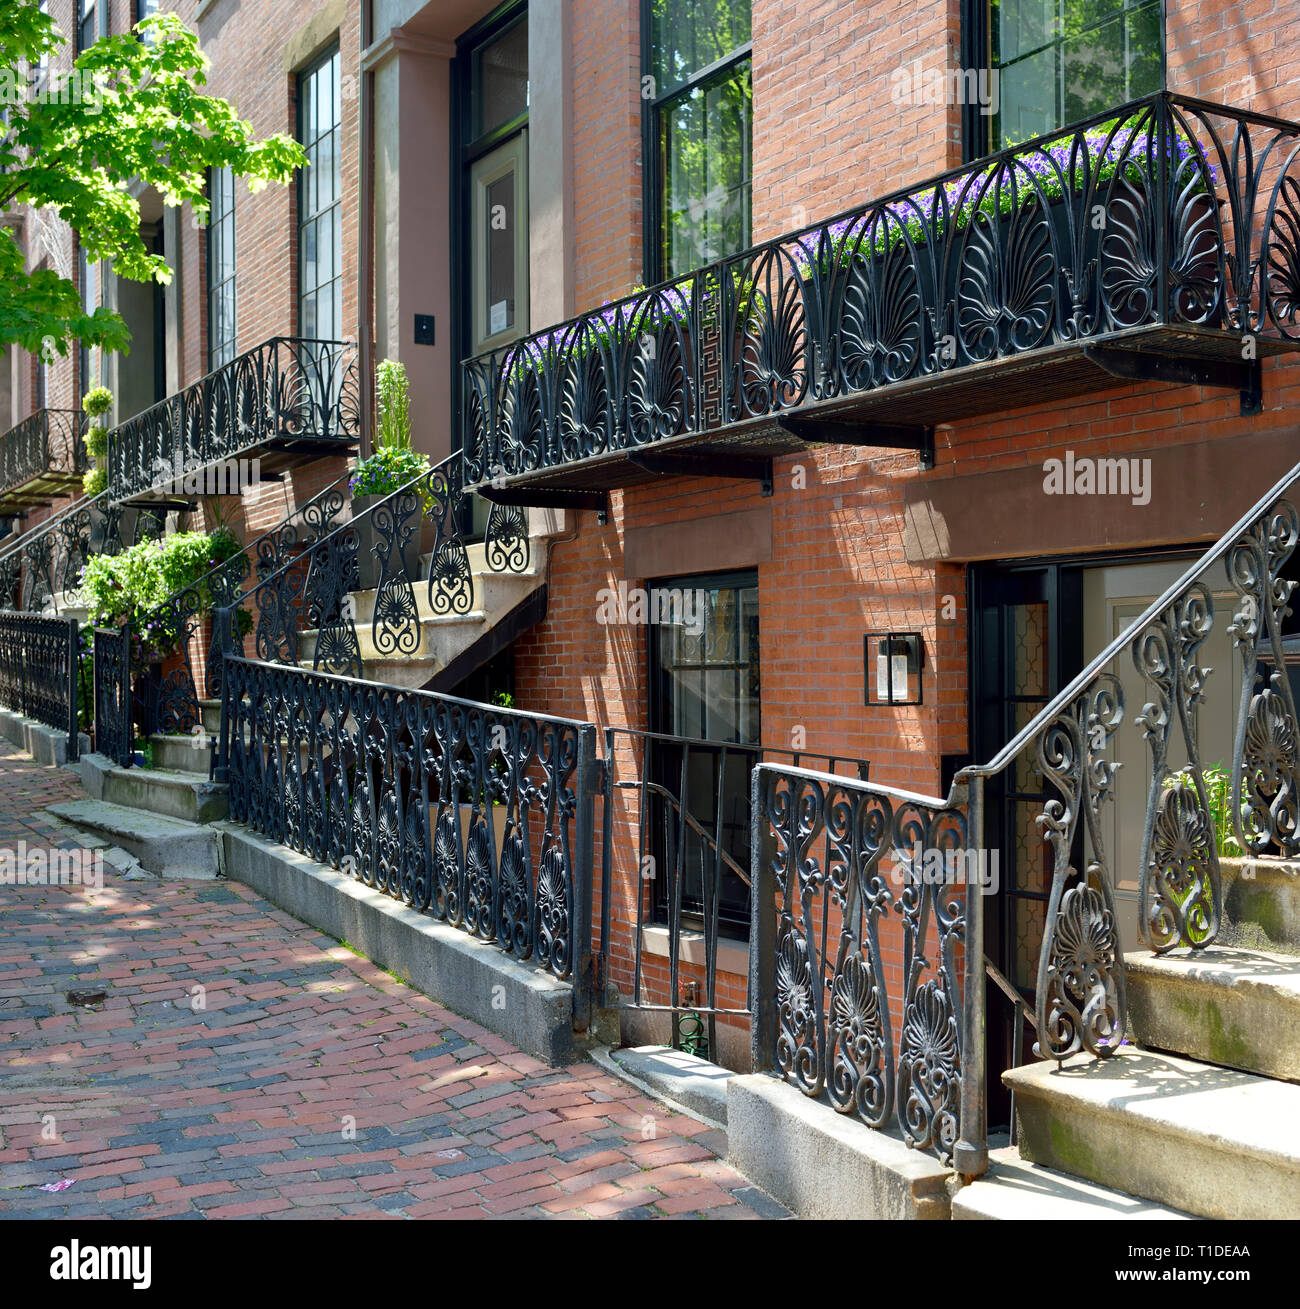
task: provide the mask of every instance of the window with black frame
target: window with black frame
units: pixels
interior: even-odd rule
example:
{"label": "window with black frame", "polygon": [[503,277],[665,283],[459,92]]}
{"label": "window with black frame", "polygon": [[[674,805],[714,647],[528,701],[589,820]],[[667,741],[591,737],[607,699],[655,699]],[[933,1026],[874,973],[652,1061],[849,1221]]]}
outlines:
{"label": "window with black frame", "polygon": [[755,572],[675,578],[651,584],[651,597],[667,593],[668,601],[651,603],[664,620],[650,627],[651,729],[673,740],[651,739],[647,772],[658,788],[645,819],[657,867],[664,871],[655,881],[655,912],[660,921],[669,921],[668,897],[674,894],[677,869],[681,870],[681,907],[685,919],[698,918],[705,912],[705,885],[718,867],[718,918],[725,935],[744,936],[749,924],[749,889],[727,862],[749,869],[749,783],[761,739],[758,586]]}
{"label": "window with black frame", "polygon": [[342,319],[341,154],[341,66],[338,46],[299,74],[299,138],[309,161],[299,174],[299,335],[324,340],[340,339]]}
{"label": "window with black frame", "polygon": [[76,52],[80,53],[90,47],[95,41],[95,0],[77,0],[76,21]]}
{"label": "window with black frame", "polygon": [[212,371],[232,361],[236,353],[236,319],[234,182],[232,169],[226,167],[212,170],[209,177],[209,206],[207,240],[208,340],[208,370]]}
{"label": "window with black frame", "polygon": [[984,26],[985,58],[997,87],[986,109],[988,148],[992,152],[1041,136],[1162,88],[1164,73],[1162,0],[974,0],[967,19]]}
{"label": "window with black frame", "polygon": [[672,279],[746,248],[751,243],[751,139],[752,133],[751,0],[642,0],[644,141],[647,192],[646,281]]}

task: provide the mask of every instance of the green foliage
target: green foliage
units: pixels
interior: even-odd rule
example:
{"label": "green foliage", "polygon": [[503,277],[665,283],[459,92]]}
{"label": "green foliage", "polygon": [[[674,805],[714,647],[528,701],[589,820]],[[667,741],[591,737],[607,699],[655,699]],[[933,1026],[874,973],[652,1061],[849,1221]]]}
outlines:
{"label": "green foliage", "polygon": [[417,477],[429,470],[429,460],[426,456],[407,447],[382,447],[357,464],[348,485],[353,496],[386,495],[397,491]]}
{"label": "green foliage", "polygon": [[[176,533],[159,541],[144,540],[114,556],[94,555],[83,570],[80,588],[88,613],[89,624],[114,627],[129,617],[143,647],[146,660],[164,657],[178,648],[181,636],[173,616],[162,603],[177,593],[196,584],[212,569],[241,551],[240,543],[228,528],[220,528],[211,533],[195,532]],[[211,609],[212,597],[205,583],[200,586],[203,610]],[[241,614],[240,626],[243,630],[248,616]]]}
{"label": "green foliage", "polygon": [[[1210,815],[1214,826],[1218,853],[1226,857],[1242,857],[1246,854],[1236,839],[1231,813],[1232,780],[1230,772],[1221,765],[1201,769]],[[1189,767],[1166,777],[1164,785],[1167,789],[1181,781],[1194,790],[1193,776]],[[1243,818],[1248,812],[1248,806],[1243,802],[1242,808]]]}
{"label": "green foliage", "polygon": [[510,692],[503,690],[499,690],[493,693],[490,702],[494,705],[505,708],[513,709],[515,705],[514,697]]}
{"label": "green foliage", "polygon": [[379,364],[376,371],[378,423],[378,448],[383,449],[409,450],[411,442],[411,422],[408,378],[404,365],[397,361],[386,359]]}
{"label": "green foliage", "polygon": [[92,426],[86,432],[83,437],[84,444],[89,455],[97,459],[107,455],[107,443],[108,431],[102,426]]}
{"label": "green foliage", "polygon": [[87,391],[82,399],[82,408],[84,413],[92,418],[102,417],[111,408],[113,401],[113,392],[105,386],[96,386]]}
{"label": "green foliage", "polygon": [[[208,65],[195,37],[174,13],[159,14],[139,25],[151,37],[146,42],[131,32],[101,38],[77,57],[68,83],[27,95],[28,68],[38,65],[43,54],[56,58],[67,42],[38,0],[8,0],[0,9],[0,93],[7,107],[7,121],[0,136],[0,211],[26,206],[53,210],[76,231],[90,260],[112,260],[116,275],[135,281],[168,283],[173,273],[163,258],[151,252],[140,234],[139,192],[152,186],[171,207],[188,201],[198,217],[207,215],[206,178],[209,169],[228,167],[256,192],[270,182],[287,183],[306,160],[300,145],[280,133],[259,141],[226,101],[203,93]],[[16,343],[28,350],[67,354],[73,341],[117,351],[129,347],[129,331],[119,313],[102,306],[86,314],[75,282],[47,268],[28,271],[26,256],[9,227],[0,228],[0,348]]]}
{"label": "green foliage", "polygon": [[107,489],[107,475],[104,469],[97,467],[89,470],[84,474],[82,486],[84,494],[89,497],[97,496]]}

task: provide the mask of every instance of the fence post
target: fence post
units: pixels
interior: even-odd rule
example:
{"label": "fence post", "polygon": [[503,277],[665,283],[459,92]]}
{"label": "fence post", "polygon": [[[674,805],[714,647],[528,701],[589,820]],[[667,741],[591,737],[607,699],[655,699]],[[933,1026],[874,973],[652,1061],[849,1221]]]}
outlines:
{"label": "fence post", "polygon": [[66,758],[69,762],[79,759],[79,726],[78,703],[80,684],[80,628],[76,618],[69,618],[68,624],[68,739]]}
{"label": "fence post", "polygon": [[751,1014],[751,1059],[753,1072],[762,1071],[772,1067],[775,1059],[774,981],[776,938],[775,896],[771,870],[763,856],[765,813],[763,792],[766,778],[760,763],[751,770],[751,813],[750,851],[751,863],[751,920],[749,964],[749,1003]]}
{"label": "fence post", "polygon": [[[967,876],[961,1054],[960,1123],[961,1137],[954,1147],[953,1162],[957,1172],[968,1178],[981,1176],[988,1168],[986,1081],[987,1075],[986,1042],[986,992],[983,919],[985,894],[982,885]],[[973,851],[980,867],[984,867],[984,777],[977,774],[970,778],[968,813],[968,857]]]}
{"label": "fence post", "polygon": [[596,727],[585,723],[578,732],[573,890],[573,1025],[575,1031],[584,1032],[590,1028],[595,987],[592,936],[594,826],[595,795],[601,789],[600,760],[596,750]]}
{"label": "fence post", "polygon": [[[229,673],[226,663],[226,655],[234,651],[235,610],[230,606],[214,610],[213,619],[218,638],[217,643],[217,657],[220,661],[221,714],[216,749],[213,755],[210,770],[212,780],[223,784],[229,781]],[[212,670],[208,669],[207,674],[210,683]]]}
{"label": "fence post", "polygon": [[124,767],[131,767],[134,762],[134,699],[133,694],[131,621],[129,615],[124,619],[121,631],[123,649],[122,656],[122,672],[121,701],[123,721],[121,727],[120,749],[123,756],[117,761]]}

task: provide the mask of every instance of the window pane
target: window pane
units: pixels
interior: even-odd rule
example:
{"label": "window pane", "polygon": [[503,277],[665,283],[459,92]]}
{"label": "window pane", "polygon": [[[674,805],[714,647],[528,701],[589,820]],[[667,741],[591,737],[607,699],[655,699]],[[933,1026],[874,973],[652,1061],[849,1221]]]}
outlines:
{"label": "window pane", "polygon": [[486,252],[486,301],[488,320],[483,329],[485,336],[512,329],[515,325],[516,243],[515,175],[513,171],[486,186],[486,205],[485,220],[488,229],[483,235]]}
{"label": "window pane", "polygon": [[299,332],[304,336],[330,340],[338,334],[341,317],[340,109],[341,54],[337,51],[300,77],[301,139],[309,159],[300,184],[301,210],[299,217]]}
{"label": "window pane", "polygon": [[752,88],[748,60],[723,82],[693,89],[664,107],[661,115],[663,172],[663,257],[665,277],[673,277],[747,247],[750,239],[750,164]]}
{"label": "window pane", "polygon": [[1162,36],[1159,0],[990,0],[991,62],[999,72],[999,112],[994,121],[991,144],[994,149],[1010,146],[1160,89]]}
{"label": "window pane", "polygon": [[751,0],[651,0],[652,73],[656,81],[656,94],[662,95],[681,85],[693,75],[725,58],[750,40],[751,18]]}
{"label": "window pane", "polygon": [[525,19],[474,54],[473,78],[474,95],[472,135],[477,138],[522,115],[528,109],[528,23]]}

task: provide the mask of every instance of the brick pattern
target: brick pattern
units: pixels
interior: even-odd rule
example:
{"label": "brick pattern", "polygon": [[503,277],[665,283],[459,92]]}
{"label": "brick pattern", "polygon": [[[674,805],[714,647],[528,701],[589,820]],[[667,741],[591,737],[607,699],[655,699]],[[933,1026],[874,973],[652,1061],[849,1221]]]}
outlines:
{"label": "brick pattern", "polygon": [[[746,1218],[784,1216],[786,1211],[720,1160],[724,1134],[650,1100],[591,1064],[549,1068],[233,883],[124,882],[107,869],[103,889],[4,887],[6,933],[0,948],[0,1040],[9,1095],[0,1111],[0,1216],[80,1217],[455,1218],[496,1217]],[[0,843],[76,842],[40,813],[40,806],[80,794],[78,781],[66,770],[46,769],[0,742]],[[105,987],[102,1008],[74,1009],[64,998],[68,989]],[[64,1177],[75,1185],[56,1194],[38,1188]],[[204,1007],[194,1010],[194,987],[204,987]]]}

